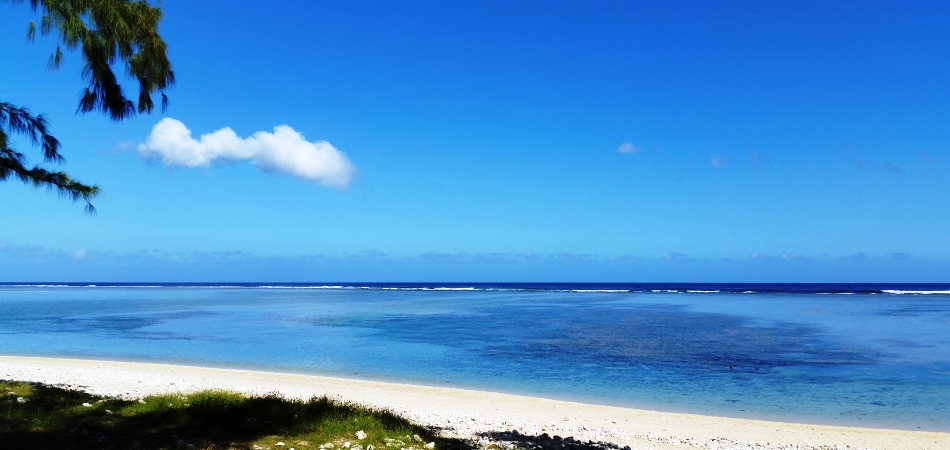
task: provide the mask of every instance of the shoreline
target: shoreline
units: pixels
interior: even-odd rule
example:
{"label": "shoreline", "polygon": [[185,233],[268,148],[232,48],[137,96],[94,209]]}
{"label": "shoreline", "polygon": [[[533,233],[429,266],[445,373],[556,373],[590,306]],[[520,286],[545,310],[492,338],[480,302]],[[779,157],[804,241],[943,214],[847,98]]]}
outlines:
{"label": "shoreline", "polygon": [[35,382],[81,390],[100,395],[132,399],[154,394],[219,389],[251,394],[277,393],[290,399],[324,396],[398,413],[421,425],[439,429],[446,435],[470,439],[485,435],[515,430],[527,437],[546,435],[572,436],[583,441],[606,442],[635,449],[732,448],[820,448],[939,449],[950,448],[950,433],[802,424],[653,411],[582,403],[484,391],[274,372],[151,363],[19,356],[0,356],[0,379]]}

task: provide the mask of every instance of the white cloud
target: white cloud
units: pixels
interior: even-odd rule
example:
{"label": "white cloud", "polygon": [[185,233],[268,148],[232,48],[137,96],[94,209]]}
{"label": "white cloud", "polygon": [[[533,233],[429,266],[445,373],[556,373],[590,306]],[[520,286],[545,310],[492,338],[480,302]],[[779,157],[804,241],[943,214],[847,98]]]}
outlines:
{"label": "white cloud", "polygon": [[636,146],[629,142],[623,142],[617,149],[617,153],[629,154],[638,153],[642,150],[640,147]]}
{"label": "white cloud", "polygon": [[191,167],[205,167],[216,161],[229,161],[248,160],[261,169],[290,175],[328,187],[347,188],[357,170],[346,156],[326,141],[310,142],[288,125],[275,126],[274,132],[259,131],[246,138],[240,138],[231,128],[223,128],[212,133],[201,135],[198,140],[193,138],[189,129],[179,120],[164,117],[154,128],[144,144],[138,145],[138,151],[143,157],[161,159],[164,164]]}

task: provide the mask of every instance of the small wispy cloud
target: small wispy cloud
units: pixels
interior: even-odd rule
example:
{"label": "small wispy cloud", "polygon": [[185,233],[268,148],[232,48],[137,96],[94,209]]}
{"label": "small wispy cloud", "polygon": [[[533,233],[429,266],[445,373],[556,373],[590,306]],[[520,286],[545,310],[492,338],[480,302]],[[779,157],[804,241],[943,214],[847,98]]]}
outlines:
{"label": "small wispy cloud", "polygon": [[864,252],[859,252],[847,255],[838,257],[838,260],[842,261],[855,262],[866,261],[870,258],[868,254]]}
{"label": "small wispy cloud", "polygon": [[691,259],[689,255],[673,251],[670,251],[663,259],[670,261],[687,261]]}
{"label": "small wispy cloud", "polygon": [[623,154],[635,154],[641,152],[642,148],[633,144],[629,142],[624,142],[617,148],[617,152]]}
{"label": "small wispy cloud", "polygon": [[709,164],[716,169],[720,168],[725,165],[728,161],[726,157],[716,154],[709,156]]}
{"label": "small wispy cloud", "polygon": [[862,159],[854,161],[854,166],[856,169],[870,173],[883,172],[892,175],[902,175],[906,173],[905,169],[901,166],[888,162],[874,161],[865,159]]}
{"label": "small wispy cloud", "polygon": [[764,165],[765,159],[763,155],[757,151],[753,150],[748,153],[748,158],[749,162],[754,169],[760,169]]}
{"label": "small wispy cloud", "polygon": [[883,167],[884,170],[888,173],[896,175],[899,175],[904,173],[904,169],[899,166],[888,163],[885,163]]}
{"label": "small wispy cloud", "polygon": [[303,135],[286,125],[276,126],[273,132],[259,131],[246,138],[241,138],[230,128],[223,128],[214,132],[201,135],[199,139],[193,138],[189,129],[180,121],[166,117],[156,124],[145,143],[138,146],[138,152],[145,158],[161,159],[164,164],[188,167],[206,167],[215,162],[226,162],[246,160],[265,171],[282,173],[330,187],[347,188],[356,172],[355,167],[344,154],[325,141],[310,142],[304,139]]}
{"label": "small wispy cloud", "polygon": [[893,252],[887,254],[886,257],[891,260],[897,260],[901,261],[908,260],[912,258],[912,254],[905,252]]}
{"label": "small wispy cloud", "polygon": [[758,261],[775,262],[781,261],[798,262],[813,261],[813,258],[797,253],[782,252],[777,255],[766,254],[757,252],[753,252],[748,255],[750,260]]}

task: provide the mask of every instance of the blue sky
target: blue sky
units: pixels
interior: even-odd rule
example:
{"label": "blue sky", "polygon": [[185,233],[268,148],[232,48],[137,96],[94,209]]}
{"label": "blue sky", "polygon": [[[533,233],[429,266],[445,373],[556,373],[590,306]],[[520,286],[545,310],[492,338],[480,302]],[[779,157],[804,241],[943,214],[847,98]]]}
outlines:
{"label": "blue sky", "polygon": [[[54,39],[25,42],[26,25],[35,16],[26,5],[0,4],[0,55],[7,69],[0,71],[1,99],[46,115],[63,146],[67,173],[103,188],[95,216],[84,215],[81,206],[11,180],[0,186],[0,281],[921,281],[946,282],[950,264],[950,98],[950,6],[947,2],[543,1],[282,2],[277,8],[235,1],[165,2],[162,29],[178,80],[167,111],[114,124],[99,114],[74,114],[81,87],[79,56],[70,52],[59,72],[45,69]],[[17,147],[39,163],[39,153],[20,141]],[[161,120],[187,134],[156,131]],[[200,138],[228,127],[234,135]]]}

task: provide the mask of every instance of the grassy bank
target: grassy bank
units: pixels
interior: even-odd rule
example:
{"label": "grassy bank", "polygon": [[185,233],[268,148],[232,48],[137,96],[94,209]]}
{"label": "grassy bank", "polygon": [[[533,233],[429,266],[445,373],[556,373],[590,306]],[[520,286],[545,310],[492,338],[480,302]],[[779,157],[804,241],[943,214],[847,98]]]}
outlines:
{"label": "grassy bank", "polygon": [[133,401],[100,397],[81,392],[30,383],[0,381],[0,440],[4,448],[125,449],[301,449],[366,450],[433,449],[442,450],[467,447],[462,441],[437,438],[426,430],[392,413],[372,410],[323,398],[316,398],[306,401],[284,399],[277,396],[251,397],[228,392],[210,391],[191,394],[155,396]]}

